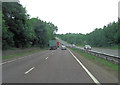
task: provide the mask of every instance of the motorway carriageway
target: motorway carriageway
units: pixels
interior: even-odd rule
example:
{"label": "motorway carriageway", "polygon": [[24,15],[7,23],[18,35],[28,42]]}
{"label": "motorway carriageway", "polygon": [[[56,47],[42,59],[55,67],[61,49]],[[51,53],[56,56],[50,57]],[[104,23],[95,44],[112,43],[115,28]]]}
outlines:
{"label": "motorway carriageway", "polygon": [[48,50],[32,54],[32,55],[25,56],[18,58],[13,59],[11,60],[5,61],[1,64],[2,66],[2,78],[3,83],[117,83],[118,81],[118,79],[111,74],[110,74],[106,71],[100,67],[82,58],[82,56],[74,52],[69,50],[70,49],[65,50],[61,50],[59,47],[57,50]]}

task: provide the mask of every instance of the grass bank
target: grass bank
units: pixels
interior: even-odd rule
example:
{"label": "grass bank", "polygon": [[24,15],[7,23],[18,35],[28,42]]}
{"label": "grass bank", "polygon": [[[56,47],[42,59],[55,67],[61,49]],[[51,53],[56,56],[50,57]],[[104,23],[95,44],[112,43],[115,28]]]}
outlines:
{"label": "grass bank", "polygon": [[120,46],[119,45],[115,45],[115,46],[103,47],[94,47],[97,48],[103,48],[106,49],[104,48],[109,49],[116,50],[120,49]]}
{"label": "grass bank", "polygon": [[69,48],[72,50],[78,53],[84,57],[92,61],[94,61],[92,62],[100,65],[111,69],[115,71],[119,71],[118,70],[120,67],[119,65],[118,67],[118,65],[103,59],[97,57],[89,54],[81,51],[79,49],[73,48]]}
{"label": "grass bank", "polygon": [[76,44],[76,46],[84,47],[85,45]]}
{"label": "grass bank", "polygon": [[24,56],[28,55],[39,52],[43,51],[47,48],[34,48],[20,49],[15,48],[11,50],[6,51],[8,52],[3,52],[2,60],[4,60],[16,57]]}

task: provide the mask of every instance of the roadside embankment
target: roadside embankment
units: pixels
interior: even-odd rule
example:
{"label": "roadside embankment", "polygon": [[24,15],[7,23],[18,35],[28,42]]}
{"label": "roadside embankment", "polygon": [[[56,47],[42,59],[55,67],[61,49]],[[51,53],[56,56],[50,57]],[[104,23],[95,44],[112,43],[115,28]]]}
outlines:
{"label": "roadside embankment", "polygon": [[2,51],[2,60],[10,59],[11,58],[23,56],[32,54],[38,52],[43,51],[47,48],[38,48],[34,47],[32,48],[25,48],[23,49],[19,48],[15,48],[8,50],[6,50]]}
{"label": "roadside embankment", "polygon": [[119,65],[113,63],[103,59],[97,57],[89,54],[81,51],[79,49],[73,48],[69,48],[76,53],[77,53],[83,56],[83,59],[85,59],[90,62],[94,64],[99,66],[104,69],[108,72],[112,74],[117,77],[118,75],[118,71],[120,71],[119,69],[120,67]]}

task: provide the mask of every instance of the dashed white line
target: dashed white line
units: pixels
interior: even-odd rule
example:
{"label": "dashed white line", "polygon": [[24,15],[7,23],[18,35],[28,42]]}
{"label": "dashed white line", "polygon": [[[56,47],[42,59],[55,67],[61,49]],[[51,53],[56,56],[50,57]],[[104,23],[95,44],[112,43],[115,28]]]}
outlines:
{"label": "dashed white line", "polygon": [[82,64],[72,52],[68,49],[69,51],[72,55],[82,67],[92,79],[96,84],[101,85],[98,80],[94,77],[86,67]]}
{"label": "dashed white line", "polygon": [[45,58],[48,59],[48,58],[49,57]]}
{"label": "dashed white line", "polygon": [[25,72],[24,74],[27,74],[35,68],[36,67],[32,67],[32,68]]}

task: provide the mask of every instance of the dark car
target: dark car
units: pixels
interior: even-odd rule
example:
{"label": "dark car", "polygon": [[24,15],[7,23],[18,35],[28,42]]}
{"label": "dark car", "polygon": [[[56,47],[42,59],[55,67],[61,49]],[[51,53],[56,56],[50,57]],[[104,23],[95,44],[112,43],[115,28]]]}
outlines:
{"label": "dark car", "polygon": [[91,50],[92,49],[90,45],[85,45],[84,48],[86,50]]}

